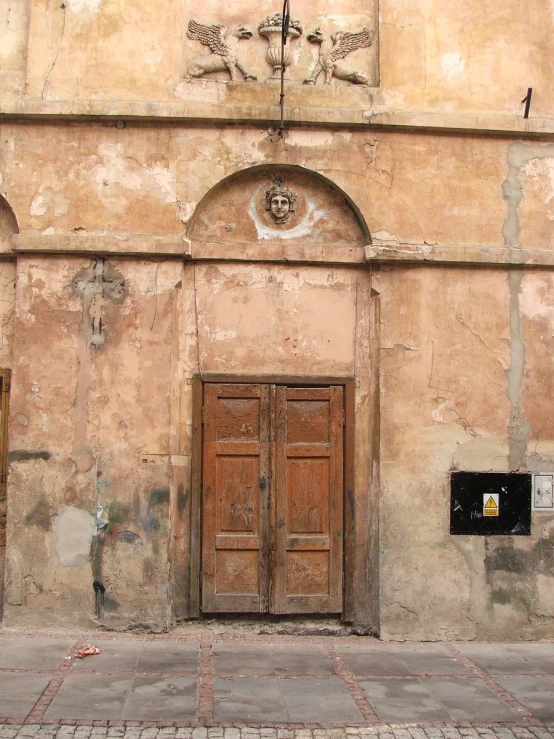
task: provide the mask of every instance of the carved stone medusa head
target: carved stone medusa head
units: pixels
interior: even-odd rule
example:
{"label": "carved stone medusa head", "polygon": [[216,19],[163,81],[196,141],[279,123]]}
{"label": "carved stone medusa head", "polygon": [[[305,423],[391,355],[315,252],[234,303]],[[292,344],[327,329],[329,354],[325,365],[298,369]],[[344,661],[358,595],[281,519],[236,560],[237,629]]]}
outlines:
{"label": "carved stone medusa head", "polygon": [[266,200],[266,209],[276,223],[284,223],[289,217],[291,213],[295,212],[296,208],[297,195],[292,189],[281,184],[275,184],[266,190],[265,196]]}

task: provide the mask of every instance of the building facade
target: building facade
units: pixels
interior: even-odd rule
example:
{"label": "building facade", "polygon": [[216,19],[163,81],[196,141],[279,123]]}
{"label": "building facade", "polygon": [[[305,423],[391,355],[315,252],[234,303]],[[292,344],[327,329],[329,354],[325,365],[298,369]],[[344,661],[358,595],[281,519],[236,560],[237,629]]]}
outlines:
{"label": "building facade", "polygon": [[[280,131],[281,8],[271,3],[171,0],[0,0],[0,378],[2,386],[3,472],[0,494],[0,566],[4,625],[11,627],[90,627],[167,629],[180,620],[224,613],[331,614],[384,639],[533,639],[554,637],[554,510],[551,506],[554,468],[554,62],[554,10],[550,0],[536,0],[522,12],[520,0],[360,0],[293,2],[285,56],[283,126]],[[474,497],[466,529],[456,529],[459,472],[476,473],[463,493]],[[515,504],[515,520],[490,536],[486,516],[501,518]],[[477,473],[517,473],[517,492]]]}

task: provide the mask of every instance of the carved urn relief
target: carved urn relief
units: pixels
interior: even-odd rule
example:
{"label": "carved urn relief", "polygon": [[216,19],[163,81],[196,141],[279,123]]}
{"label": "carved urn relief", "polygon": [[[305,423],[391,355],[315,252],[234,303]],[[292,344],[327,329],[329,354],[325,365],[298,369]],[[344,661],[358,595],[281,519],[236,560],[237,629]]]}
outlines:
{"label": "carved urn relief", "polygon": [[[267,38],[269,45],[266,54],[266,61],[273,68],[273,72],[266,81],[268,82],[280,80],[281,70],[281,54],[283,23],[283,17],[281,13],[274,14],[276,15],[266,17],[260,24],[258,28],[259,34]],[[303,32],[303,28],[299,22],[291,19],[289,22],[287,43],[284,48],[284,57],[283,59],[285,67],[291,66],[292,58],[292,51],[290,43],[291,39],[299,38]]]}

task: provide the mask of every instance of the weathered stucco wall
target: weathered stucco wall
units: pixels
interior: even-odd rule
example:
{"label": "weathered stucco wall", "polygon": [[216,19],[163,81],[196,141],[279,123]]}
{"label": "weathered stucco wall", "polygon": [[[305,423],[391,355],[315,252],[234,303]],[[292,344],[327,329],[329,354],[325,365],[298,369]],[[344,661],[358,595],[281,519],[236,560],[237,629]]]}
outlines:
{"label": "weathered stucco wall", "polygon": [[[553,611],[553,516],[534,512],[531,536],[507,537],[449,536],[449,470],[506,471],[512,469],[554,470],[551,409],[552,374],[542,358],[553,334],[551,298],[547,297],[551,274],[525,273],[521,287],[507,271],[417,267],[382,271],[374,282],[382,300],[381,411],[381,474],[382,620],[384,637],[520,639],[552,635]],[[513,377],[518,367],[523,368],[523,383]]]}
{"label": "weathered stucco wall", "polygon": [[[553,516],[534,514],[531,537],[451,537],[449,533],[449,470],[554,470],[551,361],[554,324],[552,297],[553,144],[531,141],[377,131],[290,130],[284,142],[272,143],[266,131],[253,126],[209,128],[128,123],[121,131],[109,123],[2,125],[0,190],[17,217],[20,234],[0,238],[3,251],[18,261],[10,425],[9,536],[5,622],[11,625],[88,624],[95,619],[94,580],[106,588],[99,621],[121,628],[142,623],[159,630],[170,624],[173,605],[180,615],[187,614],[188,540],[192,426],[192,377],[200,373],[355,376],[368,392],[370,371],[358,372],[360,357],[376,334],[381,348],[371,357],[380,399],[380,562],[371,564],[381,583],[381,634],[386,638],[528,638],[554,635],[552,588]],[[244,213],[249,200],[241,186],[298,166],[298,188],[308,188],[312,171],[334,183],[318,229],[338,245],[329,265],[315,264],[292,238],[285,254],[272,250],[286,239],[260,239]],[[350,201],[372,236],[372,249],[387,249],[388,264],[366,261],[364,228],[339,226]],[[359,287],[360,275],[366,276],[381,303],[380,328],[359,320],[370,299]],[[406,264],[402,256],[415,244],[414,259],[458,260],[458,265]],[[231,179],[218,194],[210,190],[236,172],[246,175],[234,192]],[[214,202],[211,218],[193,220],[196,208]],[[492,263],[509,259],[533,262],[533,269]],[[340,209],[328,210],[340,188]]]}
{"label": "weathered stucco wall", "polygon": [[[268,42],[257,34],[257,26],[263,18],[276,12],[274,3],[225,3],[215,0],[197,8],[194,3],[177,0],[143,3],[131,8],[113,0],[68,0],[64,3],[35,0],[29,17],[29,2],[2,0],[0,7],[0,30],[6,40],[2,54],[6,94],[21,94],[25,83],[28,96],[41,99],[184,100],[193,105],[200,102],[259,103],[266,93],[261,85],[272,71],[265,59]],[[314,67],[318,51],[306,36],[318,26],[328,33],[338,30],[359,30],[366,25],[375,33],[373,47],[353,52],[352,67],[367,70],[375,84],[380,69],[380,88],[374,92],[375,104],[387,109],[404,109],[521,114],[521,100],[529,86],[534,88],[533,108],[535,115],[546,116],[554,112],[550,90],[551,73],[550,60],[554,37],[554,19],[550,0],[537,0],[522,13],[520,0],[508,0],[502,4],[469,0],[459,3],[430,0],[409,1],[378,0],[348,0],[330,12],[328,2],[296,2],[292,14],[305,28],[302,38],[292,41],[294,62],[290,69],[291,80],[302,90],[302,82]],[[242,90],[226,88],[221,84],[230,75],[216,72],[213,82],[182,82],[192,59],[205,56],[206,48],[185,36],[189,18],[205,23],[224,23],[231,30],[241,23],[253,30],[253,38],[238,42],[239,54],[249,72],[255,74],[260,82],[249,82]],[[325,97],[327,107],[370,108],[371,98],[358,92]],[[303,104],[318,106],[318,95],[302,92]],[[29,37],[28,63],[24,77],[28,33]]]}
{"label": "weathered stucco wall", "polygon": [[[145,622],[154,628],[165,628],[170,618],[168,568],[169,524],[169,423],[168,380],[171,363],[172,314],[182,269],[179,263],[107,261],[101,274],[88,260],[32,257],[18,260],[16,339],[11,414],[9,521],[10,525],[5,618],[11,624],[86,624],[95,611],[93,580],[105,586],[105,602],[101,610],[102,621],[121,626]],[[108,281],[116,271],[123,277],[115,295]]]}
{"label": "weathered stucco wall", "polygon": [[548,219],[554,212],[551,175],[554,145],[538,143],[512,143],[503,139],[388,133],[343,132],[291,130],[285,143],[272,143],[266,131],[251,126],[239,129],[163,128],[129,124],[122,131],[109,124],[72,126],[46,125],[29,128],[7,124],[2,127],[2,192],[15,212],[21,232],[79,235],[91,234],[182,235],[198,203],[221,179],[249,167],[281,163],[308,168],[327,177],[357,205],[374,241],[424,244],[550,248],[553,238]]}

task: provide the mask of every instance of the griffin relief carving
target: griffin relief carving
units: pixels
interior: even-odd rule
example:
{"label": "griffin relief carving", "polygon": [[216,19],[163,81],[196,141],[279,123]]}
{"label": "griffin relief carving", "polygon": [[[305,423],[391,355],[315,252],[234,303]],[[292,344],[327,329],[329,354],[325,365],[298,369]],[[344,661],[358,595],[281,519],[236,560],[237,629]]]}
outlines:
{"label": "griffin relief carving", "polygon": [[322,71],[325,76],[325,84],[330,85],[333,77],[360,85],[370,85],[369,75],[365,72],[351,69],[341,62],[346,56],[357,49],[368,47],[372,44],[372,38],[368,28],[364,28],[358,32],[347,32],[339,31],[331,34],[329,42],[321,30],[317,28],[307,37],[310,42],[320,45],[318,61],[310,77],[304,80],[304,84],[316,84],[317,79]]}
{"label": "griffin relief carving", "polygon": [[236,69],[240,70],[245,80],[257,80],[256,76],[247,71],[238,56],[238,43],[240,39],[250,39],[253,32],[241,24],[230,33],[225,25],[216,23],[211,25],[202,24],[190,19],[188,26],[187,35],[189,39],[199,41],[210,49],[210,54],[192,61],[189,66],[185,79],[199,78],[206,74],[224,71],[228,71],[233,82],[237,79]]}

